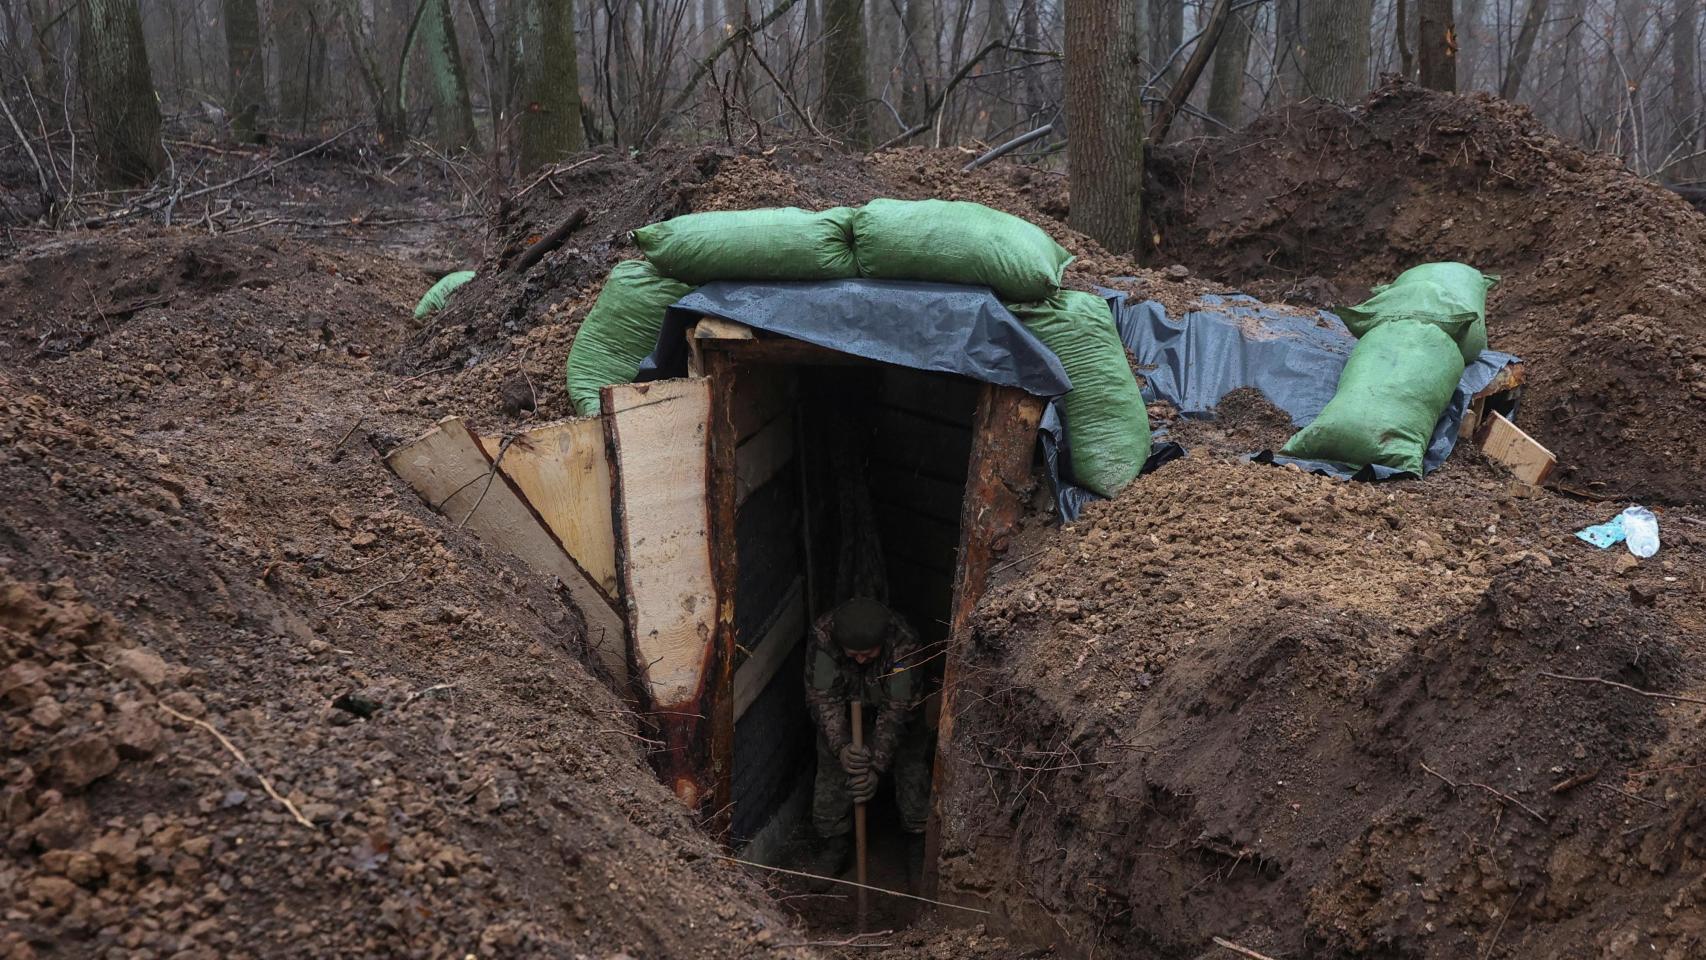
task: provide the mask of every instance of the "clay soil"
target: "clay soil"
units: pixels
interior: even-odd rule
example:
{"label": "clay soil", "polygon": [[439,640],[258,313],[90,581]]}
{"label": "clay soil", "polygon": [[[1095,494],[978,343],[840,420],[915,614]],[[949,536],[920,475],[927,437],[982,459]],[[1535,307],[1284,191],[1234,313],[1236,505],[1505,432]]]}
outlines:
{"label": "clay soil", "polygon": [[[1396,90],[1351,113],[1264,121],[1248,141],[1180,147],[1157,172],[1166,273],[1109,254],[1065,226],[1070,199],[1058,174],[1001,163],[964,175],[959,151],[902,150],[859,159],[811,145],[666,150],[640,159],[593,153],[524,179],[487,210],[465,199],[442,169],[376,165],[356,151],[309,159],[258,185],[240,233],[216,237],[196,223],[40,234],[17,230],[0,278],[0,692],[5,734],[0,802],[0,950],[12,956],[266,956],[858,957],[1219,956],[1218,935],[1278,957],[1694,956],[1706,941],[1706,755],[1706,529],[1698,519],[1699,322],[1673,303],[1706,220],[1595,158],[1570,153],[1507,108]],[[979,926],[950,911],[868,938],[802,923],[793,892],[727,863],[646,767],[650,728],[588,665],[580,616],[564,593],[430,509],[383,468],[380,453],[453,413],[494,434],[569,414],[561,369],[577,328],[634,227],[688,210],[857,202],[876,196],[971,198],[1034,219],[1076,253],[1072,285],[1113,282],[1183,311],[1204,294],[1246,284],[1273,301],[1348,298],[1410,260],[1450,254],[1505,272],[1490,326],[1494,343],[1531,363],[1523,416],[1562,456],[1568,490],[1529,491],[1467,448],[1426,482],[1357,486],[1247,462],[1241,454],[1283,440],[1287,425],[1257,394],[1226,397],[1217,421],[1169,424],[1192,451],[1065,528],[1033,519],[981,605],[943,791],[944,893],[995,911]],[[1569,535],[1621,506],[1585,498],[1633,492],[1663,507],[1664,550],[1648,562],[1591,549]],[[1337,208],[1295,144],[1320,142],[1353,180],[1375,145],[1409,158]],[[1257,190],[1228,200],[1243,154],[1295,157],[1270,173],[1332,214]],[[435,274],[464,264],[481,273],[441,314],[417,325],[408,311]],[[530,271],[512,269],[525,247],[584,206],[588,222]],[[1675,278],[1596,251],[1590,209]],[[1475,227],[1398,215],[1418,198],[1485,219]],[[1456,116],[1469,151],[1419,152],[1449,132]]]}

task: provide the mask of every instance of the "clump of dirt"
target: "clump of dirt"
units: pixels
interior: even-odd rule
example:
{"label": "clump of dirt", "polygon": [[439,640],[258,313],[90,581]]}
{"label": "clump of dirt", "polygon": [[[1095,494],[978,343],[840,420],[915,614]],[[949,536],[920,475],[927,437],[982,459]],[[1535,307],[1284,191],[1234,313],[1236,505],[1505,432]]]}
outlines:
{"label": "clump of dirt", "polygon": [[1353,304],[1376,284],[1421,261],[1458,259],[1504,277],[1489,298],[1489,330],[1493,346],[1524,357],[1530,379],[1523,406],[1524,427],[1559,455],[1558,481],[1589,495],[1679,503],[1701,500],[1698,463],[1706,461],[1706,324],[1697,305],[1706,294],[1706,218],[1675,194],[1628,171],[1613,157],[1585,152],[1547,132],[1527,109],[1486,95],[1449,96],[1394,80],[1351,111],[1331,104],[1306,104],[1273,113],[1226,140],[1182,144],[1155,151],[1150,211],[1162,237],[1161,254],[1259,296],[1317,304],[1329,296]]}
{"label": "clump of dirt", "polygon": [[1701,706],[1602,684],[1706,701],[1706,528],[1677,520],[1661,557],[1647,562],[1584,546],[1571,531],[1604,518],[1605,508],[1525,492],[1467,447],[1425,482],[1356,485],[1241,460],[1253,440],[1280,432],[1277,413],[1256,395],[1228,397],[1224,429],[1197,427],[1191,456],[1166,466],[1032,549],[979,606],[943,801],[944,892],[997,906],[1012,929],[1057,930],[1075,949],[1190,957],[1219,935],[1275,956],[1560,956],[1589,943],[1601,955],[1693,956],[1706,941],[1691,913],[1705,864]]}

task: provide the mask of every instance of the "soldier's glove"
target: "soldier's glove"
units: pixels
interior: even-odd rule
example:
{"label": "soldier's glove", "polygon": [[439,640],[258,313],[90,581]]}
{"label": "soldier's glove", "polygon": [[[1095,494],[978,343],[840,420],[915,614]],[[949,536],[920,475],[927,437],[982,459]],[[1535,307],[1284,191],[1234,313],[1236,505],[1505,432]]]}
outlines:
{"label": "soldier's glove", "polygon": [[868,748],[849,744],[839,750],[839,761],[844,772],[852,776],[857,776],[865,773],[871,769],[871,754]]}
{"label": "soldier's glove", "polygon": [[854,775],[848,778],[848,789],[854,803],[865,803],[874,797],[877,790],[879,777],[873,772],[866,772]]}

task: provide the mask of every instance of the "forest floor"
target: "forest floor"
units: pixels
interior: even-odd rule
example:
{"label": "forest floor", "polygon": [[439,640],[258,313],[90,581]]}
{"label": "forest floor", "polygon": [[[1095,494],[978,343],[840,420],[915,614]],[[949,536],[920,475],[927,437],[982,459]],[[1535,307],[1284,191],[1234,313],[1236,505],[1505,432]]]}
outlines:
{"label": "forest floor", "polygon": [[[1162,259],[1193,270],[1177,280],[1101,250],[1065,226],[1070,198],[1060,175],[1002,163],[965,175],[959,151],[903,150],[857,158],[816,146],[672,148],[641,159],[597,154],[526,181],[490,212],[466,203],[453,172],[330,151],[289,165],[199,221],[43,234],[12,226],[0,292],[0,701],[6,738],[0,756],[0,956],[746,956],[1223,956],[1216,935],[1278,957],[1686,957],[1706,947],[1706,496],[1697,478],[1706,459],[1705,219],[1677,198],[1545,135],[1516,107],[1386,88],[1357,110],[1307,108],[1263,120],[1235,140],[1180,143],[1159,153],[1151,188]],[[728,863],[647,769],[645,724],[589,667],[580,617],[560,591],[431,510],[385,470],[379,454],[454,413],[493,433],[569,414],[561,373],[569,343],[632,228],[689,210],[858,202],[878,195],[976,200],[1034,219],[1077,253],[1071,283],[1120,282],[1177,310],[1229,287],[1299,303],[1348,301],[1413,260],[1459,257],[1505,276],[1489,311],[1493,346],[1524,356],[1530,380],[1519,421],[1561,456],[1556,488],[1528,491],[1467,447],[1427,481],[1355,485],[1246,462],[1240,453],[1284,440],[1285,424],[1260,396],[1228,396],[1216,421],[1169,423],[1192,451],[1066,527],[1033,524],[979,610],[970,682],[944,794],[944,890],[997,910],[986,930],[945,915],[846,950],[803,925],[761,880]],[[1644,562],[1572,537],[1632,499],[1661,508],[1662,552]],[[409,310],[435,275],[461,265],[481,270],[447,310],[418,325]],[[526,244],[584,205],[589,222],[529,272],[505,271]]]}

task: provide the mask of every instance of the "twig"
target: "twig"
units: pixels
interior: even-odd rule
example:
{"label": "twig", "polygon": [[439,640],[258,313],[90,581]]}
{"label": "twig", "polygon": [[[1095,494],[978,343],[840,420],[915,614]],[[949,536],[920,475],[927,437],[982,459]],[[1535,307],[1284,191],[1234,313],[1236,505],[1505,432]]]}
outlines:
{"label": "twig", "polygon": [[1559,680],[1599,684],[1625,690],[1646,697],[1706,705],[1706,699],[1667,694],[1644,690],[1624,683],[1598,677],[1564,675],[1545,671],[1536,671],[1542,676]]}
{"label": "twig", "polygon": [[724,855],[714,854],[715,858],[736,864],[809,879],[826,881],[865,889],[889,895],[982,915],[990,915],[991,911],[954,904],[878,887],[861,884],[851,881],[771,866]]}
{"label": "twig", "polygon": [[936,114],[945,106],[947,99],[957,85],[969,76],[985,56],[997,49],[1002,49],[1018,54],[1060,59],[1062,55],[1056,51],[1036,50],[1014,46],[1003,40],[995,40],[986,44],[964,63],[948,81],[927,106],[925,112],[926,120],[905,130],[874,148],[874,152],[884,150],[902,143],[934,126]]}
{"label": "twig", "polygon": [[421,690],[410,693],[398,707],[405,707],[417,700],[429,694],[442,690],[448,690],[455,689],[454,684],[444,683],[439,683],[427,687]]}
{"label": "twig", "polygon": [[1467,781],[1460,783],[1451,779],[1429,767],[1425,762],[1421,762],[1421,766],[1424,771],[1444,782],[1454,789],[1458,789],[1462,786],[1471,786],[1476,787],[1489,793],[1503,801],[1514,805],[1538,821],[1544,824],[1549,822],[1546,817],[1534,810],[1515,798],[1483,783]]}
{"label": "twig", "polygon": [[594,154],[594,155],[575,162],[567,166],[553,165],[526,187],[516,194],[515,200],[523,198],[536,187],[554,176],[572,171],[600,159],[604,154]]}
{"label": "twig", "polygon": [[38,178],[42,201],[51,203],[53,195],[44,169],[32,146],[22,130],[6,101],[5,96],[0,96],[0,110],[4,111],[5,115],[36,171]]}
{"label": "twig", "polygon": [[1526,890],[1526,885],[1515,894],[1491,937],[1485,950],[1481,955],[1480,960],[1490,960],[1490,959],[1510,915]]}
{"label": "twig", "polygon": [[587,220],[588,210],[584,206],[576,209],[559,225],[532,245],[518,257],[509,270],[517,274],[524,273],[537,263],[546,255],[561,246],[569,236]]}
{"label": "twig", "polygon": [[642,143],[650,142],[653,134],[675,114],[682,110],[695,93],[699,84],[721,56],[738,43],[751,36],[762,32],[794,6],[798,0],[777,0],[774,6],[756,22],[747,22],[731,32],[699,61],[680,90],[640,139]]}
{"label": "twig", "polygon": [[1215,945],[1254,960],[1275,960],[1273,958],[1223,938],[1216,936],[1211,939]]}
{"label": "twig", "polygon": [[1601,768],[1597,767],[1591,770],[1571,776],[1555,784],[1548,791],[1553,794],[1559,794],[1567,792],[1592,781],[1599,775]]}
{"label": "twig", "polygon": [[217,729],[207,722],[184,714],[160,702],[157,707],[170,716],[203,728],[217,739],[223,747],[241,763],[251,769],[267,794],[284,807],[299,824],[311,830],[318,830],[288,798],[282,796],[276,791],[267,777],[254,767],[239,748]]}
{"label": "twig", "polygon": [[465,525],[483,502],[498,473],[501,462],[510,445],[516,438],[515,434],[504,438],[500,445],[497,455],[492,462],[486,478],[486,482],[479,496],[462,519],[457,525],[458,530]]}
{"label": "twig", "polygon": [[1042,138],[1053,132],[1054,124],[1050,123],[1014,138],[982,154],[962,167],[962,172],[969,172],[1032,142]]}
{"label": "twig", "polygon": [[382,589],[402,583],[409,579],[422,564],[417,563],[412,565],[403,575],[393,580],[380,583],[357,595],[321,608],[326,613],[334,612],[344,607],[358,602],[372,595]]}
{"label": "twig", "polygon": [[1654,806],[1662,810],[1668,810],[1667,805],[1661,802],[1646,798],[1619,788],[1610,784],[1602,784],[1596,785],[1601,788],[1618,794],[1630,799],[1634,800]]}
{"label": "twig", "polygon": [[360,416],[354,421],[346,432],[335,445],[332,452],[335,455],[349,439],[360,425],[365,421],[365,414]]}
{"label": "twig", "polygon": [[1042,555],[1047,550],[1039,550],[1021,557],[1016,558],[999,564],[989,571],[990,576],[1010,567]]}

